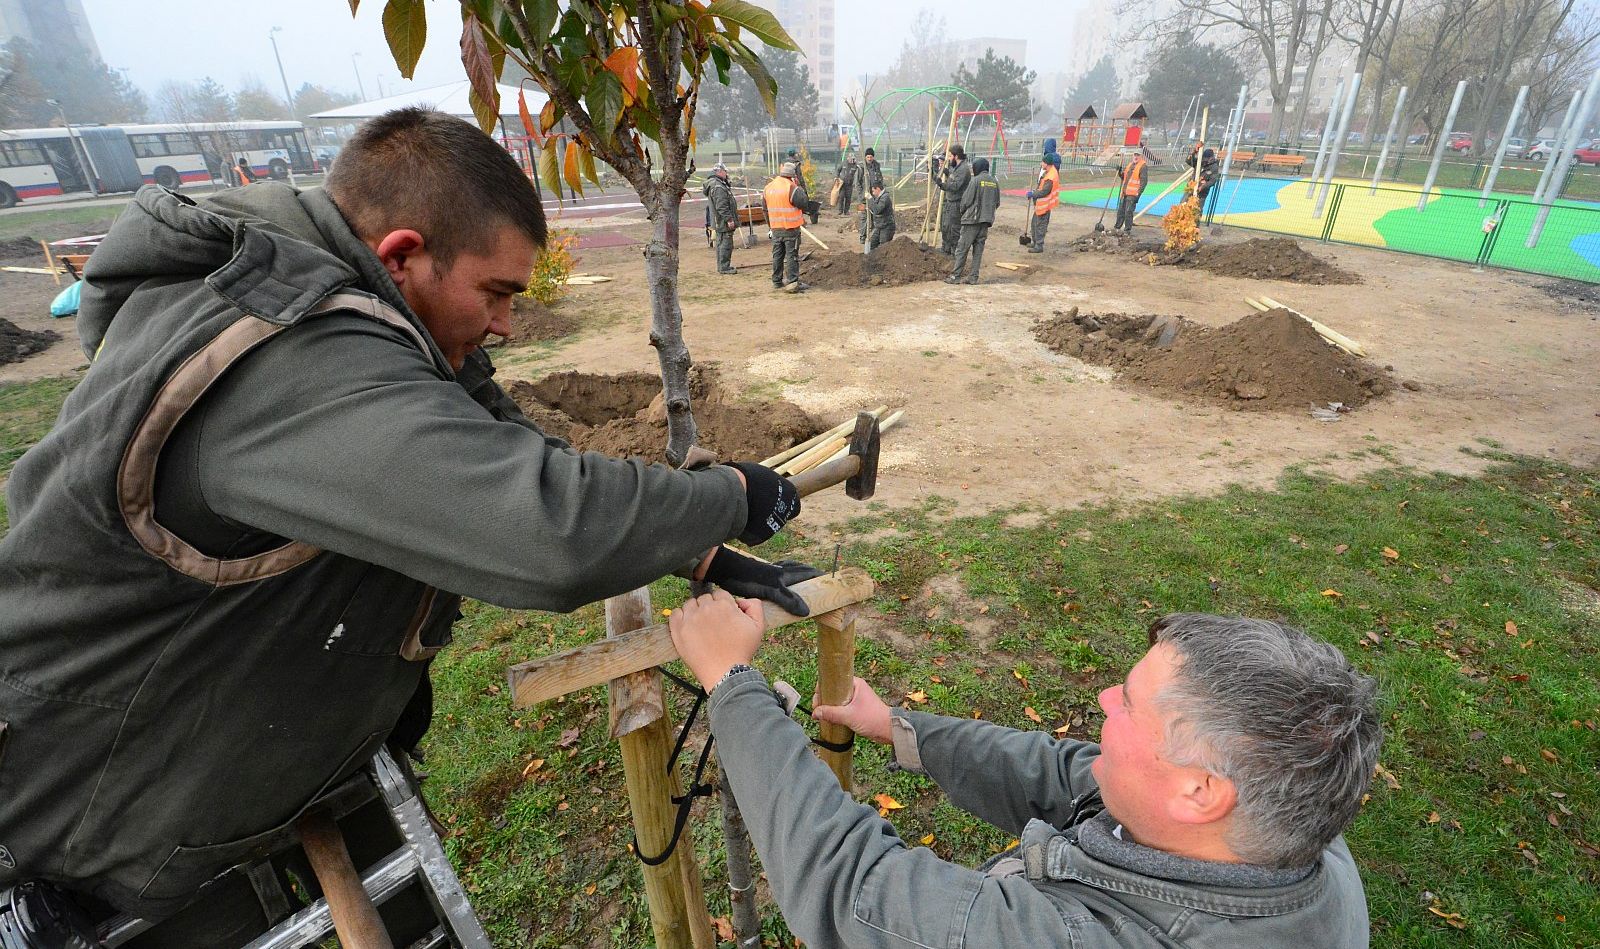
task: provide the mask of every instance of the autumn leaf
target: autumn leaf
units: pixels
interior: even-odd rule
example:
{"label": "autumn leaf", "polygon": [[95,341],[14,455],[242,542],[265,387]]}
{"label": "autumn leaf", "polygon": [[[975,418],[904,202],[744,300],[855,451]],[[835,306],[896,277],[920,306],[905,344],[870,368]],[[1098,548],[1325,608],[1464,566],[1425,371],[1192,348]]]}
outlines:
{"label": "autumn leaf", "polygon": [[1350,545],[1341,543],[1333,548],[1333,552],[1337,555],[1341,555],[1348,551]]}
{"label": "autumn leaf", "polygon": [[1454,928],[1461,930],[1468,928],[1468,922],[1458,913],[1447,913],[1436,907],[1428,907],[1429,912],[1440,918],[1449,925]]}
{"label": "autumn leaf", "polygon": [[531,760],[523,770],[521,776],[525,779],[544,765],[546,759],[540,758],[536,758]]}
{"label": "autumn leaf", "polygon": [[578,165],[578,154],[582,147],[575,142],[570,140],[566,143],[563,166],[563,177],[571,189],[580,195],[584,193]]}
{"label": "autumn leaf", "polygon": [[1331,599],[1336,598],[1342,598],[1343,594],[1335,589],[1329,588],[1322,591],[1320,595]]}
{"label": "autumn leaf", "polygon": [[712,918],[713,923],[719,942],[733,942],[737,938],[729,917],[724,916]]}
{"label": "autumn leaf", "polygon": [[1541,757],[1548,762],[1555,763],[1559,762],[1559,756],[1552,750],[1547,748],[1545,749],[1541,749],[1540,754]]}
{"label": "autumn leaf", "polygon": [[880,816],[886,817],[892,811],[903,809],[904,805],[899,802],[889,795],[885,793],[874,794],[873,800],[877,805]]}
{"label": "autumn leaf", "polygon": [[563,731],[557,744],[561,748],[571,748],[577,743],[580,733],[580,729],[576,728],[572,728]]}
{"label": "autumn leaf", "polygon": [[1504,627],[1506,635],[1514,637],[1518,635],[1518,625],[1513,621],[1507,620]]}
{"label": "autumn leaf", "polygon": [[920,838],[920,843],[924,846],[929,846],[933,844],[935,840],[935,836],[933,833],[929,833]]}
{"label": "autumn leaf", "polygon": [[1427,818],[1426,823],[1430,825],[1437,824],[1441,821],[1441,815],[1436,811],[1432,811]]}
{"label": "autumn leaf", "polygon": [[1398,551],[1391,547],[1385,546],[1382,550],[1382,555],[1385,559],[1393,561],[1399,559],[1400,555]]}
{"label": "autumn leaf", "polygon": [[927,693],[921,690],[917,690],[907,694],[906,699],[912,702],[921,704],[926,702],[928,698]]}
{"label": "autumn leaf", "polygon": [[625,105],[630,105],[637,99],[639,48],[634,46],[623,46],[613,51],[604,62],[604,67],[616,75],[622,86],[625,97]]}
{"label": "autumn leaf", "polygon": [[1400,790],[1401,784],[1395,775],[1380,763],[1375,765],[1375,775],[1382,778],[1391,790]]}
{"label": "autumn leaf", "polygon": [[1036,710],[1030,706],[1024,708],[1024,714],[1027,718],[1036,723],[1042,723],[1042,718]]}
{"label": "autumn leaf", "polygon": [[1012,675],[1022,686],[1026,690],[1031,688],[1028,680],[1018,669],[1013,669],[1011,672]]}
{"label": "autumn leaf", "polygon": [[1058,737],[1065,737],[1070,729],[1070,725],[1065,725],[1060,726],[1053,730],[1053,733]]}

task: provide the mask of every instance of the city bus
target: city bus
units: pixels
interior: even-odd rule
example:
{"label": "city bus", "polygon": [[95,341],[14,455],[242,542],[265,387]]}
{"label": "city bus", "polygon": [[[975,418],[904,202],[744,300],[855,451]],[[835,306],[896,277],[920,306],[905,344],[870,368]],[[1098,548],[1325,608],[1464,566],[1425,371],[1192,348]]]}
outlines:
{"label": "city bus", "polygon": [[142,184],[154,183],[175,190],[187,184],[218,182],[236,184],[233,169],[243,157],[256,177],[287,178],[291,172],[305,174],[319,170],[301,123],[289,121],[237,121],[221,123],[151,124],[0,130],[0,208],[9,208],[22,200],[91,190],[91,177],[98,193],[136,190]]}

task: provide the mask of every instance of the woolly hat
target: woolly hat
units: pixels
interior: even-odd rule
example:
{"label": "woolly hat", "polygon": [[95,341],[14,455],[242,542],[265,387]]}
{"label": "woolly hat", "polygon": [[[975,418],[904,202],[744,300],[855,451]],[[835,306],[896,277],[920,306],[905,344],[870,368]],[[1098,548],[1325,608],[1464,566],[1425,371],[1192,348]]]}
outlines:
{"label": "woolly hat", "polygon": [[785,162],[782,166],[779,173],[780,176],[792,179],[797,178],[797,169],[794,162]]}
{"label": "woolly hat", "polygon": [[980,157],[974,159],[972,163],[972,169],[975,174],[981,174],[985,173],[989,170],[990,166],[988,159]]}
{"label": "woolly hat", "polygon": [[865,148],[864,155],[869,156],[875,157],[875,150],[871,147]]}

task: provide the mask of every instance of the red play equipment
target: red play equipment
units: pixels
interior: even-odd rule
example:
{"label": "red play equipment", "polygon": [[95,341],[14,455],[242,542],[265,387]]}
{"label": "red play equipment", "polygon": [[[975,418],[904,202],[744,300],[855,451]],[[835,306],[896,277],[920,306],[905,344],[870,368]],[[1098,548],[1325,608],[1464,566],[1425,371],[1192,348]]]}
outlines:
{"label": "red play equipment", "polygon": [[[1149,159],[1154,160],[1142,143],[1142,123],[1147,117],[1147,112],[1141,103],[1131,102],[1118,105],[1107,122],[1101,122],[1097,112],[1091,104],[1077,111],[1077,118],[1068,118],[1064,125],[1058,152],[1070,155],[1071,160],[1087,159],[1091,165],[1107,165],[1124,149],[1143,149]],[[1068,117],[1074,113],[1068,109]]]}

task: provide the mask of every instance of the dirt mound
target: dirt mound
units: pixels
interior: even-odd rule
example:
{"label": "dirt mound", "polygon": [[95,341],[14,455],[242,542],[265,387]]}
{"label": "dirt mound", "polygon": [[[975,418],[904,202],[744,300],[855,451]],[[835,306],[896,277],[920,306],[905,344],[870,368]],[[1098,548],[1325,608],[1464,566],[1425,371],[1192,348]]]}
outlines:
{"label": "dirt mound", "polygon": [[574,316],[554,310],[532,299],[519,296],[514,299],[511,320],[511,332],[500,345],[525,345],[531,343],[558,339],[576,332],[580,324]]}
{"label": "dirt mound", "polygon": [[[568,371],[551,374],[536,382],[512,381],[508,392],[529,417],[545,431],[569,441],[579,449],[623,457],[639,457],[654,461],[662,460],[668,434],[659,376],[640,372],[607,376]],[[759,460],[818,434],[824,428],[802,410],[788,401],[740,400],[723,386],[714,367],[694,366],[689,373],[692,410],[700,431],[698,444],[726,460]]]}
{"label": "dirt mound", "polygon": [[30,258],[38,261],[38,266],[43,266],[43,252],[38,242],[28,237],[17,237],[0,240],[0,259],[8,260]]}
{"label": "dirt mound", "polygon": [[1395,383],[1386,371],[1329,345],[1305,320],[1282,308],[1249,315],[1222,328],[1212,329],[1178,317],[1117,314],[1098,315],[1070,313],[1037,323],[1035,337],[1057,352],[1120,370],[1120,377],[1163,393],[1210,398],[1236,408],[1272,410],[1317,408],[1336,401],[1351,409],[1389,392]]}
{"label": "dirt mound", "polygon": [[0,317],[0,365],[5,365],[23,360],[46,349],[62,337],[52,330],[32,331],[23,329],[6,319]]}
{"label": "dirt mound", "polygon": [[1316,285],[1343,285],[1360,283],[1360,277],[1304,250],[1296,241],[1286,237],[1254,238],[1238,243],[1202,243],[1184,252],[1168,252],[1161,242],[1138,241],[1124,234],[1090,232],[1072,241],[1070,247],[1077,252],[1094,252],[1133,257],[1158,266],[1177,266],[1201,269],[1222,275],[1250,279],[1277,280]]}
{"label": "dirt mound", "polygon": [[934,248],[922,246],[911,237],[903,235],[863,256],[859,251],[859,244],[854,251],[834,245],[834,250],[826,252],[819,251],[801,266],[801,278],[804,283],[823,288],[841,289],[871,286],[897,286],[945,278],[952,266],[950,259]]}

